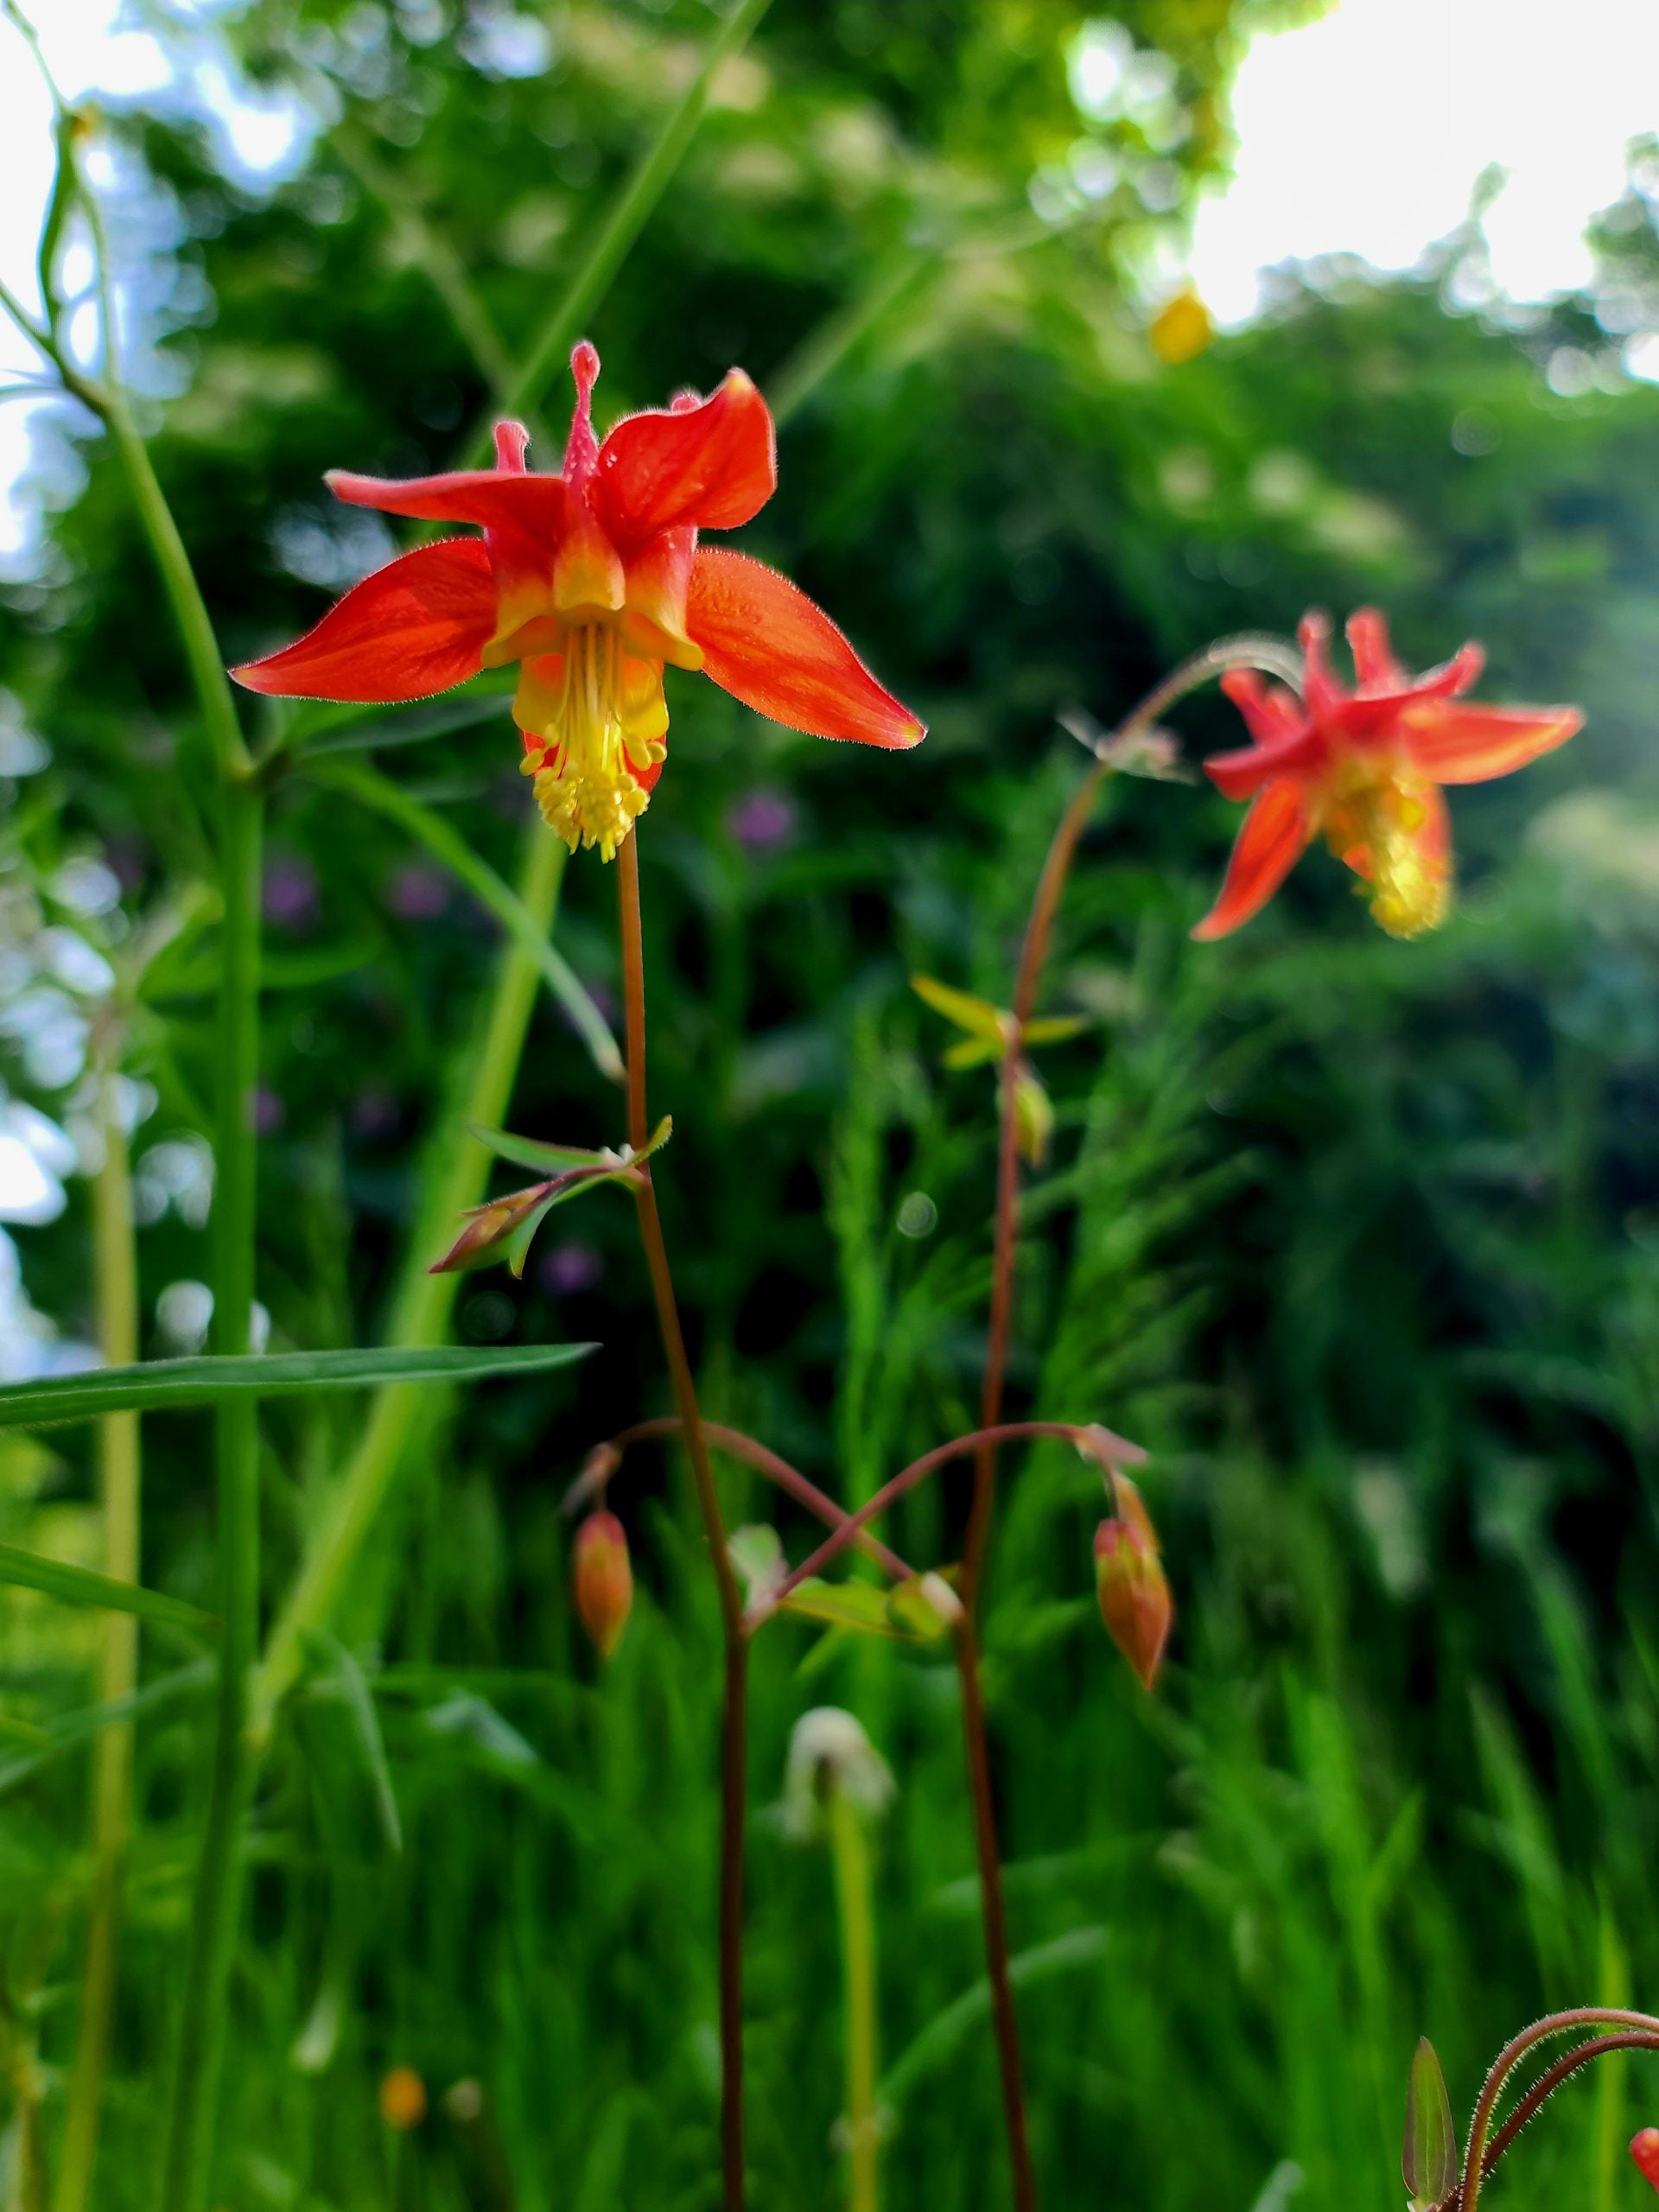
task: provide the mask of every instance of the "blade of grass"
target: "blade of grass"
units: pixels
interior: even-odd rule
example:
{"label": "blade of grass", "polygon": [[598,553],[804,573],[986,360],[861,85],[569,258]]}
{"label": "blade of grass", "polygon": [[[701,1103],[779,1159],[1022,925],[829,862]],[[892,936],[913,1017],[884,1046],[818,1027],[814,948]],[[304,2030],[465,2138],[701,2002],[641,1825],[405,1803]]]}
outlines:
{"label": "blade of grass", "polygon": [[96,1608],[197,1633],[212,1630],[218,1625],[212,1617],[188,1603],[125,1580],[116,1579],[9,1545],[0,1544],[0,1585],[27,1588],[74,1605]]}
{"label": "blade of grass", "polygon": [[575,1344],[483,1347],[395,1347],[265,1355],[205,1356],[49,1378],[0,1390],[0,1427],[43,1426],[127,1412],[179,1409],[391,1383],[461,1382],[544,1371],[583,1357],[594,1346]]}
{"label": "blade of grass", "polygon": [[619,1084],[625,1075],[620,1050],[600,1009],[519,898],[442,815],[368,766],[336,760],[312,770],[314,779],[342,791],[406,829],[491,912],[514,942],[534,961],[602,1074]]}

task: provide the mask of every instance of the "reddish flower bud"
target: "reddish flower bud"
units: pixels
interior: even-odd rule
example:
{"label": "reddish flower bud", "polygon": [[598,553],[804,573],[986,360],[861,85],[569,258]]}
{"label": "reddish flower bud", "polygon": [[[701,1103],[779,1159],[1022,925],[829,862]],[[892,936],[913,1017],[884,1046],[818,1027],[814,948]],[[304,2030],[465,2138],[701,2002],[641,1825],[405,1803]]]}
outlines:
{"label": "reddish flower bud", "polygon": [[591,1514],[582,1524],[575,1539],[575,1595],[578,1615],[602,1658],[609,1659],[617,1647],[629,1616],[632,1597],[632,1581],[626,1537],[621,1522],[607,1510],[602,1508]]}
{"label": "reddish flower bud", "polygon": [[1640,2130],[1630,2145],[1630,2154],[1639,2171],[1656,2190],[1659,2192],[1659,2126],[1650,2126]]}
{"label": "reddish flower bud", "polygon": [[1116,1471],[1112,1478],[1117,1512],[1099,1525],[1095,1541],[1096,1572],[1102,1616],[1106,1629],[1147,1689],[1154,1687],[1173,1618],[1173,1600],[1160,1558],[1158,1540],[1151,1519],[1134,1483]]}

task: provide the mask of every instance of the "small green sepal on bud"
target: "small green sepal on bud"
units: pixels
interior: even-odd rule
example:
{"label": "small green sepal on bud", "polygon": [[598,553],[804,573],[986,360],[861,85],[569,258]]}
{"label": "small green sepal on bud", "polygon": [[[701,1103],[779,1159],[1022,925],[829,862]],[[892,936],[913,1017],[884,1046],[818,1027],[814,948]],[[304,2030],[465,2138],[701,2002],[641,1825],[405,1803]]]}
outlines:
{"label": "small green sepal on bud", "polygon": [[630,1614],[632,1599],[632,1580],[626,1535],[620,1521],[602,1506],[582,1522],[575,1538],[574,1580],[575,1607],[585,1628],[602,1659],[609,1660],[617,1648]]}
{"label": "small green sepal on bud", "polygon": [[1110,1637],[1147,1690],[1154,1688],[1173,1619],[1173,1599],[1160,1560],[1159,1541],[1150,1516],[1134,1482],[1116,1470],[1110,1479],[1116,1511],[1098,1526],[1095,1541],[1096,1582],[1103,1621]]}
{"label": "small green sepal on bud", "polygon": [[1427,2212],[1451,2194],[1458,2183],[1459,2164],[1455,2126],[1442,2070],[1435,2051],[1427,2038],[1421,2038],[1414,2056],[1409,2074],[1402,2155],[1402,2173],[1413,2212]]}

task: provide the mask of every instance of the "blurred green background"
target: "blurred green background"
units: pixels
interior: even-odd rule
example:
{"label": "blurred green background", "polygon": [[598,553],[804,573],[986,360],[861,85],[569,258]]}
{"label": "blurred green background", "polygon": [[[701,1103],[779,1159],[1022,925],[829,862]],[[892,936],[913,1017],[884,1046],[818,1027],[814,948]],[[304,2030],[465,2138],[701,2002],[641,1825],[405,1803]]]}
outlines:
{"label": "blurred green background", "polygon": [[[1624,380],[1609,302],[1659,292],[1659,172],[1650,152],[1600,226],[1599,289],[1507,314],[1483,287],[1477,221],[1410,277],[1285,271],[1268,312],[1190,359],[1161,359],[1148,334],[1164,244],[1226,163],[1227,88],[1243,39],[1293,11],[1244,0],[1138,0],[1112,12],[1148,65],[1116,112],[1086,116],[1072,94],[1078,45],[1103,29],[1070,0],[779,0],[715,80],[709,110],[659,207],[589,319],[601,423],[741,361],[781,416],[779,493],[742,538],[830,608],[932,731],[916,753],[888,758],[785,733],[671,677],[670,765],[642,829],[654,1106],[676,1120],[660,1174],[709,1414],[760,1435],[848,1500],[973,1424],[995,1147],[991,1079],[945,1072],[918,969],[1006,1003],[1022,918],[1058,810],[1083,768],[1056,711],[1081,705],[1103,721],[1219,633],[1386,605],[1415,666],[1478,634],[1491,699],[1577,699],[1588,726],[1523,777],[1458,794],[1461,903],[1443,932],[1414,945],[1383,938],[1321,853],[1246,932],[1215,948],[1185,932],[1207,905],[1236,821],[1205,786],[1122,782],[1109,791],[1066,902],[1046,1003],[1091,1025],[1047,1057],[1056,1155],[1027,1202],[1013,1395],[1022,1410],[1107,1421],[1154,1454],[1147,1489],[1180,1613],[1164,1682],[1148,1700],[1105,1643],[1089,1542],[1099,1491],[1069,1453],[1010,1455],[984,1637],[1020,2007],[1044,2201],[1166,2212],[1382,2212],[1396,2202],[1407,2061],[1426,2031],[1457,2105],[1507,2033],[1547,2005],[1656,2001],[1659,1935],[1659,390]],[[466,1341],[597,1338],[585,1366],[440,1408],[435,1399],[335,1625],[374,1694],[401,1821],[397,1851],[335,1696],[302,1689],[283,1716],[253,1815],[217,2202],[688,2212],[714,2203],[716,1630],[683,1471],[653,1448],[613,1502],[630,1526],[639,1594],[621,1650],[602,1671],[573,1629],[558,1503],[588,1446],[668,1399],[623,1201],[601,1191],[556,1216],[515,1283],[467,1279],[454,1314]],[[189,97],[157,95],[97,121],[130,372],[228,654],[264,651],[396,548],[378,518],[334,508],[327,467],[394,474],[446,466],[543,323],[651,134],[696,73],[715,19],[701,0],[270,0],[215,15],[156,13]],[[205,752],[150,566],[104,443],[66,411],[40,553],[0,591],[0,1062],[7,1140],[44,1179],[0,1251],[0,1374],[72,1362],[95,1335],[86,1183],[86,1069],[118,1050],[132,1092],[145,1357],[194,1348],[204,1325],[214,966]],[[756,2206],[813,2212],[842,2201],[839,1979],[829,1866],[765,1810],[808,1707],[842,1704],[896,1774],[878,1846],[882,2033],[893,2206],[1003,2201],[994,2064],[949,1658],[781,1624],[756,1648],[748,2018]],[[267,869],[260,1291],[273,1348],[373,1342],[443,1161],[428,1143],[503,957],[495,925],[404,831],[296,772],[275,799]],[[0,1597],[0,2124],[50,2150],[73,2044],[87,1884],[86,1729],[96,1619],[10,1590]],[[123,1980],[95,2202],[152,2204],[158,2083],[176,1985],[209,1741],[199,1670],[147,1636]],[[505,710],[432,735],[429,719],[359,725],[379,766],[515,874],[529,810]],[[1635,2208],[1623,2153],[1659,2082],[1611,2065],[1548,2113],[1497,2186],[1517,2207]],[[360,1430],[351,1400],[269,1408],[264,1433],[267,1590],[274,1606]],[[144,1579],[211,1605],[211,1478],[200,1416],[145,1423]],[[0,1540],[97,1564],[87,1441],[0,1438]],[[537,1006],[510,1124],[577,1144],[620,1135],[620,1103],[556,1008]],[[260,99],[310,118],[281,181],[243,171],[210,111],[209,37]],[[591,854],[572,863],[555,940],[614,1014],[614,880]],[[179,926],[116,1046],[105,963]],[[960,1540],[959,1489],[918,1494],[895,1541],[947,1560]],[[394,2136],[377,2086],[413,2065],[432,2099],[427,2120]],[[536,397],[534,461],[553,465],[569,400],[562,369]],[[1191,755],[1238,741],[1225,702],[1179,711]],[[730,1518],[774,1510],[738,1470],[723,1475]]]}

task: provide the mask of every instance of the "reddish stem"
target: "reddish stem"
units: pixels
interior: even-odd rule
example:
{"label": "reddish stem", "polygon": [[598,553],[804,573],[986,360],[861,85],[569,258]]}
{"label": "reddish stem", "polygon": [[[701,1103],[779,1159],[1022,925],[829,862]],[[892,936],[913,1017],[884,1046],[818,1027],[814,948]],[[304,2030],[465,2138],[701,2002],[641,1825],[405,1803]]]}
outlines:
{"label": "reddish stem", "polygon": [[[1097,759],[1069,800],[1050,844],[1024,935],[1016,979],[1011,1028],[1000,1072],[1000,1120],[990,1306],[981,1415],[982,1429],[994,1429],[1001,1420],[1012,1317],[1019,1191],[1016,1084],[1027,1027],[1034,1011],[1051,932],[1079,842],[1101,786],[1116,766],[1121,747],[1151,727],[1172,704],[1211,677],[1238,666],[1258,666],[1284,677],[1284,651],[1270,639],[1243,638],[1218,643],[1190,658],[1151,690],[1096,749]],[[976,1459],[975,1485],[964,1548],[960,1594],[971,1611],[976,1604],[983,1573],[994,1503],[996,1450],[994,1441],[983,1446]]]}
{"label": "reddish stem", "polygon": [[1123,1465],[1141,1464],[1147,1456],[1141,1447],[1098,1426],[1024,1421],[974,1431],[937,1447],[905,1467],[852,1515],[842,1516],[834,1533],[783,1581],[766,1608],[767,1612],[810,1576],[817,1575],[856,1538],[858,1533],[900,1497],[951,1460],[976,1453],[983,1444],[1041,1438],[1054,1438],[1069,1441],[1095,1457],[1107,1471]]}
{"label": "reddish stem", "polygon": [[1453,2195],[1461,2212],[1476,2212],[1482,2184],[1489,2167],[1485,2156],[1488,2136],[1499,2097],[1509,2075],[1527,2051],[1546,2038],[1582,2027],[1607,2026],[1659,2037],[1659,2018],[1620,2008],[1582,2007],[1548,2016],[1520,2032],[1498,2055],[1488,2074],[1475,2109],[1459,2188]]}
{"label": "reddish stem", "polygon": [[[726,1425],[704,1420],[702,1431],[709,1442],[753,1468],[832,1529],[839,1529],[850,1519],[844,1510],[805,1476],[758,1440]],[[866,1530],[858,1529],[854,1537],[859,1549],[879,1564],[893,1580],[901,1582],[916,1579],[916,1572],[904,1559]],[[633,1425],[609,1440],[619,1453],[632,1443],[683,1433],[682,1422],[677,1416],[651,1420]]]}
{"label": "reddish stem", "polygon": [[[723,2201],[727,2212],[742,2212],[745,2199],[741,2018],[743,1860],[747,1762],[747,1630],[726,1535],[694,1381],[686,1351],[649,1161],[641,1161],[634,1197],[661,1336],[717,1586],[725,1653],[722,1720],[720,1912],[720,2009]],[[616,856],[624,979],[630,1144],[639,1152],[650,1141],[645,1084],[645,990],[636,830],[620,845]]]}
{"label": "reddish stem", "polygon": [[992,1279],[978,1446],[960,1586],[967,1626],[958,1628],[958,1664],[962,1677],[984,1923],[1018,2212],[1031,2212],[1036,2200],[1028,2151],[1016,2024],[1009,1982],[1001,1879],[983,1718],[971,1631],[983,1576],[994,1506],[997,1442],[1016,1433],[1001,1424],[1006,1369],[1012,1324],[1019,1194],[1017,1085],[1027,1026],[1033,1016],[1052,927],[1077,849],[1100,786],[1116,764],[1121,745],[1150,727],[1170,705],[1198,683],[1233,666],[1262,665],[1285,676],[1287,648],[1261,639],[1238,639],[1213,645],[1185,663],[1147,694],[1116,732],[1096,748],[1097,759],[1068,803],[1051,842],[1027,925],[1017,976],[1010,1032],[1001,1067],[1000,1112]]}
{"label": "reddish stem", "polygon": [[[1620,2050],[1659,2050],[1659,2033],[1631,2030],[1590,2040],[1559,2059],[1528,2091],[1487,2145],[1482,2158],[1483,2178],[1489,2177],[1499,2160],[1557,2089],[1575,2071],[1596,2059]],[[1461,2183],[1435,2209],[1435,2212],[1458,2212],[1463,2200]]]}

